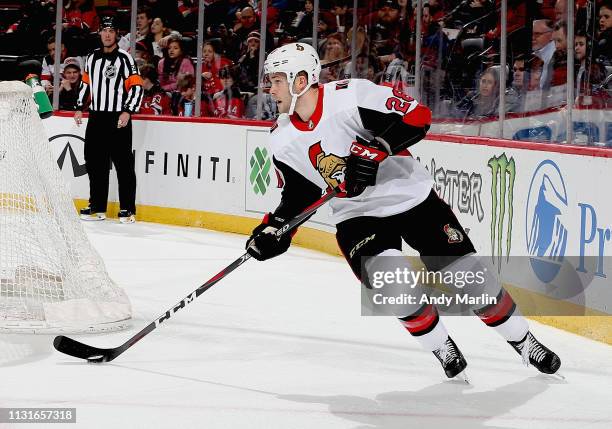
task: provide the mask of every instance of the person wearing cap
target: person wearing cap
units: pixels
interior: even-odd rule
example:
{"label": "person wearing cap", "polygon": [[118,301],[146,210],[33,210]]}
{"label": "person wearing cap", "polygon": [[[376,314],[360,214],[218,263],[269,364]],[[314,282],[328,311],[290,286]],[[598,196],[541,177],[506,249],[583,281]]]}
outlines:
{"label": "person wearing cap", "polygon": [[405,35],[407,35],[408,25],[407,21],[401,19],[401,14],[402,6],[400,6],[397,0],[380,0],[377,11],[364,17],[359,23],[368,26],[372,29],[370,33],[370,40],[376,43],[378,56],[387,56],[393,53],[395,49],[400,43],[400,35],[403,29]]}
{"label": "person wearing cap", "polygon": [[89,99],[89,118],[85,135],[85,162],[90,184],[90,193],[89,206],[81,210],[81,219],[86,220],[104,220],[106,216],[109,182],[109,169],[111,160],[116,170],[119,186],[120,209],[118,216],[121,223],[133,223],[135,219],[136,176],[134,169],[134,158],[132,150],[132,130],[131,115],[139,111],[143,95],[142,79],[132,57],[125,51],[118,47],[118,28],[113,17],[108,16],[101,19],[100,32],[102,47],[95,50],[86,58],[74,119],[78,126],[82,123],[82,111]]}
{"label": "person wearing cap", "polygon": [[257,92],[257,88],[259,60],[260,38],[260,33],[257,31],[253,31],[247,36],[246,50],[244,54],[238,61],[240,86],[242,90],[249,92]]}
{"label": "person wearing cap", "polygon": [[77,110],[77,104],[79,89],[81,78],[81,64],[80,59],[73,57],[67,57],[63,64],[63,70],[59,96],[59,109],[73,111]]}

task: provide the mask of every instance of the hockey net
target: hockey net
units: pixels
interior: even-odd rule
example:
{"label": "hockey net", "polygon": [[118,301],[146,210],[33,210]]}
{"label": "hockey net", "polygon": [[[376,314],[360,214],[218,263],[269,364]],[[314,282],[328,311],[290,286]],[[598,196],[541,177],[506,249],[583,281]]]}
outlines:
{"label": "hockey net", "polygon": [[101,258],[90,244],[77,215],[68,188],[54,159],[32,96],[32,90],[22,82],[0,82],[0,332],[93,332],[120,329],[126,327],[131,316],[130,302],[123,290],[114,284],[107,273]]}

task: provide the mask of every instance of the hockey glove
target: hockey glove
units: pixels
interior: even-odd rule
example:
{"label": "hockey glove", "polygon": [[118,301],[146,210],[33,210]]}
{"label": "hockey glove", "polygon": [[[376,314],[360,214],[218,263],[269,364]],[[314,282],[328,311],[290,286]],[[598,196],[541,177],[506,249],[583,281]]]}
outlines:
{"label": "hockey glove", "polygon": [[360,195],[366,187],[375,185],[379,163],[386,159],[389,154],[381,144],[376,140],[368,142],[358,136],[357,141],[352,143],[350,150],[350,154],[347,159],[345,173],[345,184],[346,196],[349,198]]}
{"label": "hockey glove", "polygon": [[279,240],[274,233],[285,223],[285,220],[276,216],[271,213],[269,213],[264,216],[262,223],[255,228],[247,242],[245,247],[248,253],[257,260],[262,261],[275,257],[287,251],[291,243],[292,236],[291,232],[285,233]]}

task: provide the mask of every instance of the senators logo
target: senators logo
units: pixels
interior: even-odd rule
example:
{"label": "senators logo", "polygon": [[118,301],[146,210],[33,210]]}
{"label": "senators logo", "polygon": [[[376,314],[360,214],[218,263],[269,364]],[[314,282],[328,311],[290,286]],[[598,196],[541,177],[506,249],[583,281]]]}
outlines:
{"label": "senators logo", "polygon": [[325,154],[321,147],[320,141],[309,147],[309,157],[312,165],[319,173],[330,187],[334,188],[344,181],[344,177],[346,164],[345,159],[333,154]]}
{"label": "senators logo", "polygon": [[446,224],[443,228],[445,233],[448,237],[448,243],[451,244],[461,243],[463,240],[463,234],[458,230],[452,227],[448,224]]}

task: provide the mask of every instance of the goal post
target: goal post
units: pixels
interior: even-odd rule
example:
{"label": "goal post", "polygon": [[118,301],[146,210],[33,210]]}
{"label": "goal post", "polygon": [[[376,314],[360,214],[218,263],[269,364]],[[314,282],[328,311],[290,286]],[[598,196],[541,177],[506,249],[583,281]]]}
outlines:
{"label": "goal post", "polygon": [[98,332],[125,328],[131,316],[131,307],[127,294],[110,279],[101,258],[89,242],[76,211],[70,193],[53,156],[32,96],[32,89],[24,83],[16,81],[0,82],[0,332],[30,332],[34,333],[71,332]]}

